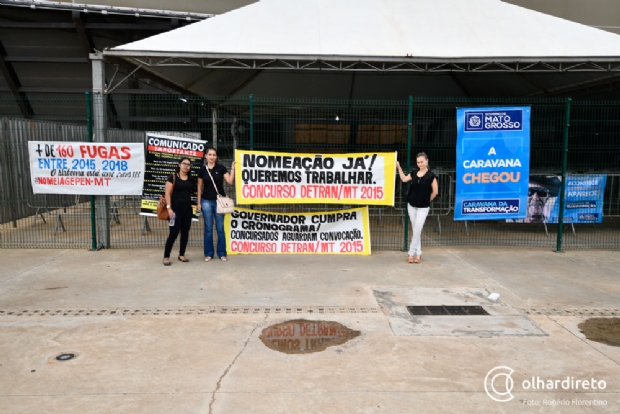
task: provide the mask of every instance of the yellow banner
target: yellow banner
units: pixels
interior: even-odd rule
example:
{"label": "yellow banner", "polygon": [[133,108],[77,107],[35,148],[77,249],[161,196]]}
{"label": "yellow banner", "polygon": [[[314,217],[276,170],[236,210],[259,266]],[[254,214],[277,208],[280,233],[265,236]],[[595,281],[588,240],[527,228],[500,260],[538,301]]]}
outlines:
{"label": "yellow banner", "polygon": [[371,250],[368,207],[362,207],[353,209],[324,212],[302,213],[274,213],[240,208],[236,208],[233,214],[225,214],[225,228],[228,254],[340,254],[371,255]]}
{"label": "yellow banner", "polygon": [[141,209],[144,210],[149,210],[153,212],[157,211],[157,207],[158,201],[154,200],[141,199]]}
{"label": "yellow banner", "polygon": [[394,205],[395,173],[396,152],[390,153],[314,154],[285,153],[237,150],[235,158],[236,162],[236,199],[238,204],[279,204],[322,203],[376,205]]}

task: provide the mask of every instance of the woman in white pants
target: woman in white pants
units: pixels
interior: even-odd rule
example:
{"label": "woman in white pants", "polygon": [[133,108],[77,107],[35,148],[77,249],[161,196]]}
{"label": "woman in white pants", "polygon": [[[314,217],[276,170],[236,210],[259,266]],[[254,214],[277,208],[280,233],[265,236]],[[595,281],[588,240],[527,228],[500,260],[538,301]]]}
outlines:
{"label": "woman in white pants", "polygon": [[413,170],[406,176],[397,160],[396,165],[400,177],[403,182],[411,182],[407,196],[408,206],[408,213],[410,218],[413,231],[412,238],[408,253],[408,263],[420,263],[422,253],[421,246],[421,233],[427,216],[429,212],[431,202],[438,194],[438,183],[437,178],[433,172],[428,169],[428,157],[423,151],[416,156],[417,168]]}

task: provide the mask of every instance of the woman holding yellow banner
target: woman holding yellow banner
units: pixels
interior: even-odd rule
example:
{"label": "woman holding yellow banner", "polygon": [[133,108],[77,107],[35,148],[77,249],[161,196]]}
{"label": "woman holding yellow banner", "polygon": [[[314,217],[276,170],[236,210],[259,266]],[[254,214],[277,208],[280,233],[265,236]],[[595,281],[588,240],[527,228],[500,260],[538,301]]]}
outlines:
{"label": "woman holding yellow banner", "polygon": [[408,263],[420,263],[422,253],[421,246],[421,234],[425,221],[430,209],[430,204],[434,198],[438,195],[438,180],[434,173],[428,169],[428,157],[423,151],[416,156],[417,169],[412,170],[410,174],[406,175],[403,172],[400,164],[396,161],[397,170],[403,183],[407,182],[411,182],[407,196],[408,208],[408,212],[412,227],[413,234],[408,253]]}

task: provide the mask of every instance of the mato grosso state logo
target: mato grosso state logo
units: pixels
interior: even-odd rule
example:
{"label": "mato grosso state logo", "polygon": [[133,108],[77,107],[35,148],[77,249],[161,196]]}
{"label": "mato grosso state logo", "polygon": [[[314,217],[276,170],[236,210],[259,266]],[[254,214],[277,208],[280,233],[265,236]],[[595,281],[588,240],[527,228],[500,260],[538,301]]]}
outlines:
{"label": "mato grosso state logo", "polygon": [[482,123],[480,116],[476,114],[474,114],[468,118],[468,123],[470,127],[475,128],[480,128],[480,127]]}
{"label": "mato grosso state logo", "polygon": [[493,110],[471,111],[465,111],[465,119],[464,132],[516,131],[523,131],[523,109],[510,109],[506,110]]}

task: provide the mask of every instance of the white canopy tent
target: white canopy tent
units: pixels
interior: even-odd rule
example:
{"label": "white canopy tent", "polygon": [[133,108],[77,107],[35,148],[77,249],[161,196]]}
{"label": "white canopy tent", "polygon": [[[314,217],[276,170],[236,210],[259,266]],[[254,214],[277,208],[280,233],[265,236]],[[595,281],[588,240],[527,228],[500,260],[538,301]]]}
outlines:
{"label": "white canopy tent", "polygon": [[177,85],[179,89],[198,94],[215,94],[252,93],[277,96],[316,96],[350,98],[399,98],[409,95],[538,95],[558,93],[615,81],[620,72],[620,36],[579,24],[495,0],[263,0],[240,9],[175,30],[105,51],[102,56],[107,60],[145,69],[158,78]]}

